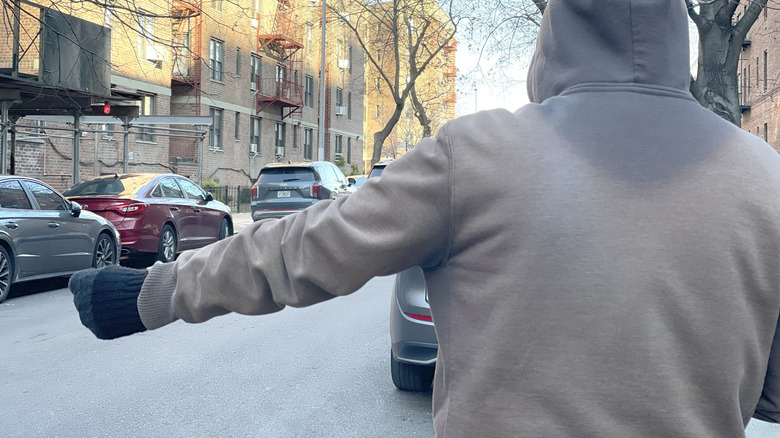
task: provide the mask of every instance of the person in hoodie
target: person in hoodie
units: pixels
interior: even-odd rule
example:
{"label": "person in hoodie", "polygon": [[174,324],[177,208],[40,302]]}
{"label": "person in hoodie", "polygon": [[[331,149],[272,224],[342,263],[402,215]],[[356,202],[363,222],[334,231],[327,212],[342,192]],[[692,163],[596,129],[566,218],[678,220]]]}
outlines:
{"label": "person in hoodie", "polygon": [[[776,422],[780,419],[780,157],[769,145],[701,107],[689,92],[688,25],[684,0],[551,0],[544,15],[528,80],[531,102],[515,112],[492,110],[458,118],[387,167],[380,181],[371,180],[349,197],[322,202],[284,219],[258,222],[233,237],[143,271],[114,267],[77,273],[69,283],[83,323],[102,339],[158,328],[180,319],[193,324],[231,312],[256,315],[309,305],[354,292],[374,276],[392,274],[417,265],[424,269],[439,348],[433,391],[434,428],[438,437],[739,437],[751,417]],[[501,185],[477,183],[489,172],[503,174]]]}

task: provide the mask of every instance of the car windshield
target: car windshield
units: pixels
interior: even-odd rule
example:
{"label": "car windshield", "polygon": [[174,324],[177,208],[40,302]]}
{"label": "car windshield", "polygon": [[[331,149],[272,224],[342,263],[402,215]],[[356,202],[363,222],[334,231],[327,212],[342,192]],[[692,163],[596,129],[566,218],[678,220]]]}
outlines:
{"label": "car windshield", "polygon": [[155,175],[124,175],[124,176],[108,178],[98,178],[78,183],[63,193],[65,197],[80,196],[109,195],[132,196],[142,187],[146,185]]}
{"label": "car windshield", "polygon": [[371,169],[370,175],[369,173],[369,178],[375,177],[379,177],[383,171],[386,166],[376,166]]}
{"label": "car windshield", "polygon": [[297,168],[285,167],[277,167],[275,168],[268,168],[262,169],[258,183],[274,183],[300,181],[314,181],[316,180],[314,172],[311,168],[301,167]]}

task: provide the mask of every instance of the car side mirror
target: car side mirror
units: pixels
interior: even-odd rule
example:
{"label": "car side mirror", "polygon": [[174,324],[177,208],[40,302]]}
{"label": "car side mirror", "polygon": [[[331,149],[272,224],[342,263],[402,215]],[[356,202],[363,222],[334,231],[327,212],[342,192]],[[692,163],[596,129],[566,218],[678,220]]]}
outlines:
{"label": "car side mirror", "polygon": [[70,201],[70,211],[73,217],[79,217],[80,214],[82,209],[81,208],[80,204],[76,203],[77,202]]}
{"label": "car side mirror", "polygon": [[213,196],[211,192],[206,192],[205,202],[210,202],[214,200]]}
{"label": "car side mirror", "polygon": [[356,182],[356,180],[354,178],[350,177],[349,176],[348,181],[349,185],[351,186],[355,184]]}

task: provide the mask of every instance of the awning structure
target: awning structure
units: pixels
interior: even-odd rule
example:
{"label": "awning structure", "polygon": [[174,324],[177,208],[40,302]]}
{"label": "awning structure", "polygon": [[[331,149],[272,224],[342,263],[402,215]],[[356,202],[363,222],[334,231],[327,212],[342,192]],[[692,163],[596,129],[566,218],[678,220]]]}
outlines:
{"label": "awning structure", "polygon": [[[73,171],[72,184],[78,183],[80,141],[82,133],[98,132],[102,133],[109,132],[114,135],[123,135],[123,173],[128,173],[129,151],[129,134],[139,134],[143,128],[147,133],[150,129],[156,136],[179,137],[198,139],[198,158],[199,180],[202,179],[203,147],[203,141],[208,128],[212,125],[213,119],[209,116],[124,116],[120,117],[110,116],[78,115],[35,115],[24,118],[28,120],[60,124],[60,127],[47,125],[46,129],[63,131],[73,142]],[[18,125],[13,122],[8,122],[4,104],[3,106],[4,113],[3,117],[4,131],[7,122],[8,128],[33,128],[28,125]],[[2,158],[0,165],[2,169],[8,169],[5,163],[6,149],[6,144],[4,140],[1,150]],[[108,131],[95,128],[99,125],[107,125],[112,128]],[[171,128],[170,125],[191,126],[193,129]],[[37,136],[44,137],[48,134],[38,134],[31,132],[28,136]]]}

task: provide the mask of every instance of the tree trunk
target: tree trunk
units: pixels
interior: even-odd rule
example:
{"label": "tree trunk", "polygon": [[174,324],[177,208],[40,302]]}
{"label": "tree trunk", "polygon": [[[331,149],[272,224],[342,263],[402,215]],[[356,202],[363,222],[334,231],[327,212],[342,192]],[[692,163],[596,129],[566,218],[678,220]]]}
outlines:
{"label": "tree trunk", "polygon": [[412,88],[410,93],[412,101],[413,108],[415,112],[415,115],[423,129],[422,136],[424,138],[430,137],[432,133],[432,130],[430,125],[431,121],[428,117],[424,105],[420,101],[418,97],[416,92],[416,88]]}
{"label": "tree trunk", "polygon": [[741,112],[739,99],[738,72],[742,41],[745,37],[739,38],[735,36],[733,27],[724,28],[713,23],[699,30],[699,57],[696,81],[691,82],[691,90],[694,96],[702,105],[733,124],[741,127]]}
{"label": "tree trunk", "polygon": [[739,64],[743,43],[749,30],[753,25],[768,0],[753,0],[737,20],[734,13],[741,7],[740,2],[731,0],[713,0],[696,4],[691,0],[686,0],[689,15],[695,24],[699,34],[699,47],[697,77],[691,84],[691,92],[702,105],[736,126],[741,126],[741,114],[739,88]]}
{"label": "tree trunk", "polygon": [[395,109],[390,118],[383,129],[374,134],[374,143],[371,163],[372,165],[378,163],[381,159],[382,150],[384,142],[390,134],[400,118],[402,112],[404,108],[404,103],[396,104]]}

